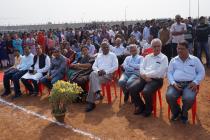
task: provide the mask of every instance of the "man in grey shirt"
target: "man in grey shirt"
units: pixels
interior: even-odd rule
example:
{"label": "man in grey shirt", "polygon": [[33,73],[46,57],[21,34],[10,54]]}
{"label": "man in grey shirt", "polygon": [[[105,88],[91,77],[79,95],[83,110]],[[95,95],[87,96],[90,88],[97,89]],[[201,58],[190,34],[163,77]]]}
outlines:
{"label": "man in grey shirt", "polygon": [[50,89],[52,89],[54,83],[55,83],[59,80],[63,79],[64,75],[65,75],[66,63],[66,58],[62,55],[61,54],[60,50],[59,48],[55,48],[54,50],[53,48],[53,58],[51,60],[51,66],[49,71],[47,75],[40,79],[41,84],[42,83]]}

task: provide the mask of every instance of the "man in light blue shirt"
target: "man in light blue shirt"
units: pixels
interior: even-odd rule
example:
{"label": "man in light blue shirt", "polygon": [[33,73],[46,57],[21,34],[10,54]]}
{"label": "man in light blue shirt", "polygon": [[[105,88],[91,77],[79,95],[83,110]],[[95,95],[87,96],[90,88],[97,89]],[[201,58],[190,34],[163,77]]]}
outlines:
{"label": "man in light blue shirt", "polygon": [[130,46],[130,52],[131,56],[127,56],[124,61],[122,65],[125,71],[124,72],[121,76],[118,82],[120,87],[122,88],[124,95],[124,100],[125,104],[127,102],[129,97],[129,93],[127,89],[134,80],[139,78],[140,72],[139,73],[140,65],[143,61],[143,56],[138,55],[137,45],[133,44],[131,45]]}
{"label": "man in light blue shirt", "polygon": [[[176,120],[181,116],[182,123],[186,123],[188,119],[188,111],[192,106],[194,102],[196,95],[197,91],[197,87],[204,78],[205,74],[204,66],[202,64],[198,58],[189,54],[188,45],[189,44],[185,41],[182,42],[177,45],[177,50],[178,56],[172,59],[169,65],[168,72],[167,76],[170,84],[167,91],[166,95],[166,99],[168,103],[169,104],[173,115],[171,119],[171,120],[175,121]],[[177,100],[181,95],[183,104],[182,109],[180,107],[177,103]]]}
{"label": "man in light blue shirt", "polygon": [[33,63],[33,56],[34,58],[33,54],[30,53],[30,51],[29,47],[25,47],[24,50],[25,55],[23,56],[22,56],[21,60],[20,65],[18,65],[16,69],[15,69],[11,72],[4,75],[3,84],[4,82],[4,88],[5,90],[3,94],[1,95],[3,96],[7,96],[11,93],[10,88],[10,80],[12,80],[14,85],[14,89],[15,95],[11,98],[14,99],[20,96],[21,96],[20,86],[19,84],[19,80],[29,69]]}

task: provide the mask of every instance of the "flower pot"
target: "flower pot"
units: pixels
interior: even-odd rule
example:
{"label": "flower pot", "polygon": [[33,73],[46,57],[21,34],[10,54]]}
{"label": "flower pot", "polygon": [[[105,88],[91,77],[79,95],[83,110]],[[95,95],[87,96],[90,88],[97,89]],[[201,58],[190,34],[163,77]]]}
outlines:
{"label": "flower pot", "polygon": [[63,114],[53,114],[53,115],[58,122],[63,123],[64,123],[65,113],[61,113]]}

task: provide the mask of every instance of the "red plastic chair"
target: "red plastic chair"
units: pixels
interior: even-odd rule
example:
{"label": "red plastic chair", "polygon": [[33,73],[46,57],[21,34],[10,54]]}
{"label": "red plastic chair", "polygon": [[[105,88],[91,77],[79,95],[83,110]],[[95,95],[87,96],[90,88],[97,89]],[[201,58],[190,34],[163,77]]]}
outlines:
{"label": "red plastic chair", "polygon": [[143,58],[144,57],[149,54],[153,53],[153,49],[151,48],[147,48],[147,50],[146,48],[142,54]]}
{"label": "red plastic chair", "polygon": [[153,96],[153,116],[156,117],[157,115],[156,116],[157,112],[157,94],[159,98],[160,108],[162,108],[162,100],[161,93],[161,89],[158,89],[154,95]]}
{"label": "red plastic chair", "polygon": [[120,79],[121,73],[121,66],[119,66],[116,72],[117,75]]}
{"label": "red plastic chair", "polygon": [[[161,109],[162,107],[162,102],[161,89],[158,89],[154,95],[153,96],[153,113],[154,117],[158,116],[156,115],[157,109],[156,110],[157,106],[157,95],[158,95],[160,106]],[[121,105],[121,101],[123,92],[121,88],[120,90],[120,107]]]}
{"label": "red plastic chair", "polygon": [[117,97],[116,85],[115,81],[117,72],[115,72],[111,81],[109,81],[103,84],[101,84],[102,94],[104,97],[105,95],[105,88],[106,90],[108,102],[110,105],[112,100],[111,97],[111,85],[113,85],[115,94],[115,97]]}
{"label": "red plastic chair", "polygon": [[[191,109],[192,109],[192,121],[194,125],[195,123],[195,121],[197,109],[197,98],[196,100],[197,96],[198,95],[196,95],[193,105]],[[168,119],[170,119],[170,114],[171,110],[169,104],[168,106]],[[181,102],[181,97],[179,97],[177,101],[177,102],[180,106]],[[197,87],[197,93],[195,94],[198,94],[199,90],[199,84]]]}
{"label": "red plastic chair", "polygon": [[[42,96],[44,88],[44,85],[39,82],[38,84],[39,92],[39,96]],[[25,86],[25,93],[28,94],[29,94],[29,92],[27,88]],[[28,80],[31,85],[32,83],[32,81],[30,80]]]}

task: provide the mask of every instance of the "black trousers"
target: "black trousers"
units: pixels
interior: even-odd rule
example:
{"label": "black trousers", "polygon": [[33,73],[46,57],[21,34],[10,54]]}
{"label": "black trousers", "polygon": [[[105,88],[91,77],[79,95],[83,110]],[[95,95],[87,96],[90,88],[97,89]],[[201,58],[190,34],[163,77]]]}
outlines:
{"label": "black trousers", "polygon": [[162,46],[162,53],[166,55],[168,58],[169,63],[170,61],[172,56],[170,55],[172,55],[171,44],[167,44],[167,45]]}
{"label": "black trousers", "polygon": [[171,57],[173,58],[177,56],[177,44],[176,43],[172,43],[171,46]]}
{"label": "black trousers", "polygon": [[38,86],[38,82],[36,80],[32,80],[31,79],[32,83],[30,83],[30,80],[22,78],[21,79],[22,83],[23,83],[27,90],[29,90],[29,93],[33,93],[38,94],[39,91]]}
{"label": "black trousers", "polygon": [[[135,107],[138,107],[142,109],[145,109],[145,112],[150,113],[152,112],[152,99],[153,95],[158,89],[162,87],[163,83],[163,79],[152,79],[152,81],[150,82],[146,82],[144,79],[140,78],[138,79],[136,79],[128,88],[129,91],[131,95],[132,100],[134,103]],[[140,94],[143,94],[143,96],[145,103],[143,101],[140,96]]]}
{"label": "black trousers", "polygon": [[89,79],[89,75],[85,75],[87,76],[79,76],[72,80],[71,81],[71,82],[75,82],[76,83],[80,86],[81,86],[81,87],[85,93],[89,93],[88,92],[86,88],[86,84],[88,83]]}

